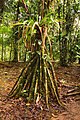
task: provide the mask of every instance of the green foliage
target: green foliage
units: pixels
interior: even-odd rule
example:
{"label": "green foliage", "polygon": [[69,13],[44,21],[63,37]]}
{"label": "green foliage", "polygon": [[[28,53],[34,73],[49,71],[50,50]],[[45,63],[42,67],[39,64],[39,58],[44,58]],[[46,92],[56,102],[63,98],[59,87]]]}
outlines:
{"label": "green foliage", "polygon": [[[73,51],[75,54],[75,56],[79,57],[79,48],[75,47],[77,44],[79,47],[79,42],[75,41],[78,39],[79,29],[80,26],[79,25],[80,22],[78,18],[80,13],[78,12],[79,10],[80,5],[79,4],[79,0],[73,1],[75,0],[70,1],[66,0],[65,4],[63,0],[56,1],[52,1],[49,5],[49,7],[48,12],[45,11],[46,13],[43,19],[41,19],[41,8],[42,10],[41,1],[39,0],[25,0],[25,3],[28,7],[28,12],[26,13],[24,6],[22,3],[22,0],[20,0],[19,7],[18,21],[16,21],[17,11],[18,0],[6,0],[5,3],[3,15],[2,23],[0,26],[0,49],[2,45],[2,34],[4,38],[3,39],[4,45],[10,50],[12,50],[8,52],[12,54],[10,55],[13,56],[13,51],[14,37],[13,37],[16,33],[17,32],[18,34],[19,32],[20,36],[17,42],[21,44],[19,46],[21,49],[20,48],[18,52],[20,52],[21,56],[24,56],[24,53],[22,49],[25,49],[25,45],[22,44],[25,43],[26,45],[26,41],[32,40],[31,39],[31,38],[36,31],[35,29],[33,30],[35,23],[38,23],[40,27],[45,24],[48,28],[48,37],[52,43],[53,49],[53,55],[55,60],[59,60],[60,58],[60,44],[59,42],[63,40],[63,38],[67,39],[67,62],[70,57],[71,59],[71,55],[70,51]],[[15,32],[13,32],[14,27],[18,26],[18,30]],[[25,38],[25,41],[23,35],[23,31],[26,31]],[[60,19],[58,13],[60,9]],[[39,42],[38,40],[38,44],[41,44],[40,40]],[[9,53],[8,56],[7,60],[9,60]],[[47,6],[47,2],[45,0],[45,2]],[[47,44],[47,48],[49,48],[48,46],[48,42]],[[28,53],[25,54],[28,55]],[[60,36],[60,41],[59,39]],[[63,10],[64,8],[64,12]],[[26,30],[25,29],[26,26]],[[59,32],[60,30],[60,34]],[[76,35],[76,39],[75,37]],[[12,45],[12,49],[11,47]],[[76,21],[77,20],[79,21]],[[20,41],[22,42],[19,42]]]}
{"label": "green foliage", "polygon": [[9,26],[6,26],[2,24],[0,26],[0,34],[9,34],[7,33],[11,34],[11,30]]}

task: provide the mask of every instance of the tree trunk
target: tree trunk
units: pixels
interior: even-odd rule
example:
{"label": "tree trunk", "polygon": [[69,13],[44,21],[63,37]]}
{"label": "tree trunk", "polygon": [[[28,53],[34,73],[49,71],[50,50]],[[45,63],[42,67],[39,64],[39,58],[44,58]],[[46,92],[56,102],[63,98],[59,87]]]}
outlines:
{"label": "tree trunk", "polygon": [[[13,61],[16,62],[18,62],[18,42],[17,42],[19,38],[18,37],[18,26],[15,26],[13,32],[14,30],[14,35],[15,33],[14,38],[14,57]],[[20,10],[19,12],[19,2],[17,2],[17,6],[16,17],[16,22],[18,22],[18,18]]]}
{"label": "tree trunk", "polygon": [[4,44],[3,46],[4,42],[3,40],[4,38],[4,34],[2,32],[2,54],[1,59],[3,62],[4,58]]}
{"label": "tree trunk", "polygon": [[[32,38],[30,41],[31,45],[27,46],[27,49],[31,50],[31,56],[29,60],[28,60],[26,65],[23,69],[15,84],[9,94],[9,97],[15,97],[24,96],[27,100],[28,102],[35,101],[33,102],[37,103],[37,98],[39,103],[40,99],[40,98],[44,99],[48,108],[49,108],[49,102],[52,95],[53,100],[55,98],[58,104],[62,106],[63,106],[62,102],[60,100],[58,89],[57,80],[54,69],[52,61],[53,61],[51,53],[51,41],[46,39],[48,38],[47,34],[47,28],[44,23],[41,27],[37,24],[35,24],[34,28],[36,31],[34,39]],[[41,18],[43,19],[45,15],[44,8],[45,2],[46,1],[42,0],[42,14]],[[47,49],[46,42],[49,43],[49,49]],[[32,43],[33,45],[34,43],[34,48],[31,47],[33,47]],[[38,43],[40,42],[41,44]]]}
{"label": "tree trunk", "polygon": [[[61,66],[66,66],[67,64],[67,42],[66,35],[64,35],[65,33],[63,32],[66,32],[66,26],[65,28],[66,24],[67,23],[63,22],[62,29],[63,36],[61,40],[59,41],[61,41],[60,44],[60,53],[61,51],[60,56],[60,62]],[[63,2],[63,18],[65,21],[65,0]]]}
{"label": "tree trunk", "polygon": [[2,22],[3,12],[5,0],[0,0],[0,24]]}

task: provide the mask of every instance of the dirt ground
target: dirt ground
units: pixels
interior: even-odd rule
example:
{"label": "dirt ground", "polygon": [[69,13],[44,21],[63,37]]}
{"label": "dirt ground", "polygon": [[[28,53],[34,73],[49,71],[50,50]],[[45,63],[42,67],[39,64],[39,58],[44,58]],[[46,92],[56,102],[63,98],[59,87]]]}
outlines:
{"label": "dirt ground", "polygon": [[13,99],[6,98],[6,97],[13,86],[19,75],[24,65],[24,63],[10,63],[12,64],[4,63],[0,63],[0,120],[80,120],[80,94],[76,95],[68,96],[63,96],[65,95],[71,90],[75,87],[74,86],[80,85],[80,65],[76,65],[69,67],[60,67],[55,68],[57,78],[60,83],[59,87],[60,97],[63,103],[64,102],[66,104],[65,109],[58,105],[57,104],[56,102],[52,101],[49,109],[46,108],[45,103],[43,105],[43,102],[37,105],[28,103],[27,104],[23,98],[16,99],[12,98]]}

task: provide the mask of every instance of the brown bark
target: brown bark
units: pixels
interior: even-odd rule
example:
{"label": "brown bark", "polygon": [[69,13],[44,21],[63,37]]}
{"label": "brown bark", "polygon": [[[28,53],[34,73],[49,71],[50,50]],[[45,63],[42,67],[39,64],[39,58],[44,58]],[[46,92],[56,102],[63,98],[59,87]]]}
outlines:
{"label": "brown bark", "polygon": [[0,24],[2,22],[3,12],[5,0],[0,0]]}

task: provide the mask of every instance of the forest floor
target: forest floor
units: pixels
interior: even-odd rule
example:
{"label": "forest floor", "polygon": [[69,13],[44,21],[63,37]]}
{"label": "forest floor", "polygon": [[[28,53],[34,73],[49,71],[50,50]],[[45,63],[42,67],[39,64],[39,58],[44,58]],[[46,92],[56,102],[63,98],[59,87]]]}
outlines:
{"label": "forest floor", "polygon": [[24,63],[10,63],[12,64],[4,63],[0,63],[0,120],[80,120],[80,93],[79,95],[67,96],[63,97],[63,95],[68,94],[66,93],[73,89],[74,86],[80,85],[80,65],[74,65],[70,67],[60,67],[60,66],[56,68],[55,69],[58,80],[60,83],[59,89],[61,100],[66,104],[66,108],[65,109],[58,105],[57,104],[57,103],[53,101],[50,106],[50,107],[49,111],[45,106],[45,104],[41,103],[39,105],[29,104],[31,103],[26,103],[24,99],[22,98],[17,99],[11,98],[13,99],[6,98],[7,95],[10,91],[18,77],[21,71],[24,66]]}

